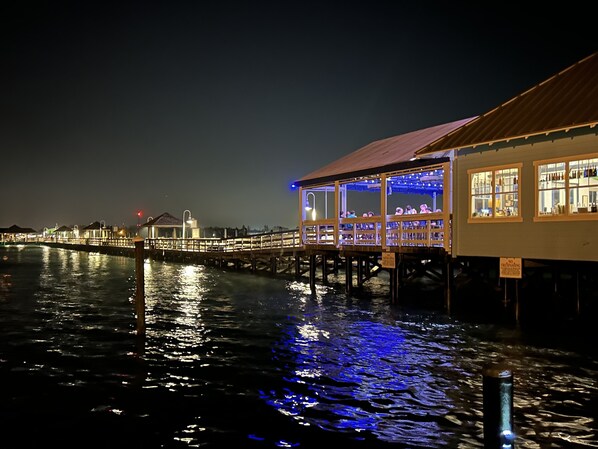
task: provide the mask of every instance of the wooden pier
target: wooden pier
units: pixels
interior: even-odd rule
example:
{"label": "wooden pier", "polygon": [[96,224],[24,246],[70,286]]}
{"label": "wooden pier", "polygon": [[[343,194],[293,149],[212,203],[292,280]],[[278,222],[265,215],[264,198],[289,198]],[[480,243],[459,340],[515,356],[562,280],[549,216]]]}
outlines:
{"label": "wooden pier", "polygon": [[[524,260],[522,280],[506,279],[499,276],[496,258],[482,257],[453,257],[440,245],[426,246],[426,242],[412,242],[405,240],[402,245],[382,247],[373,242],[362,243],[356,233],[353,241],[345,239],[335,245],[327,238],[314,243],[302,244],[302,232],[297,229],[286,231],[223,239],[213,238],[190,239],[174,238],[144,239],[144,254],[147,259],[196,264],[259,275],[276,276],[308,282],[312,292],[316,292],[317,285],[338,285],[350,296],[367,290],[368,282],[377,277],[388,283],[389,301],[392,305],[411,304],[424,304],[443,309],[450,314],[456,311],[472,312],[490,305],[499,313],[507,312],[515,320],[532,308],[534,316],[566,316],[570,318],[595,316],[598,312],[598,280],[595,275],[598,269],[598,263]],[[135,246],[132,238],[36,238],[25,241],[2,242],[6,244],[32,244],[135,258]]]}
{"label": "wooden pier", "polygon": [[[380,246],[359,244],[335,247],[330,245],[302,245],[300,230],[287,231],[224,239],[174,239],[170,238],[144,239],[145,256],[150,259],[186,263],[193,263],[256,274],[262,274],[299,279],[307,277],[311,290],[315,292],[317,282],[329,284],[331,275],[343,275],[345,292],[351,294],[364,287],[368,281],[386,270],[389,278],[389,297],[393,304],[400,303],[402,287],[413,281],[424,277],[438,288],[444,288],[445,305],[449,309],[453,279],[450,259],[442,248],[436,247],[394,246],[383,259]],[[130,257],[134,257],[134,244],[132,238],[118,238],[56,239],[40,239],[36,242],[53,247]],[[390,256],[392,266],[386,266]]]}

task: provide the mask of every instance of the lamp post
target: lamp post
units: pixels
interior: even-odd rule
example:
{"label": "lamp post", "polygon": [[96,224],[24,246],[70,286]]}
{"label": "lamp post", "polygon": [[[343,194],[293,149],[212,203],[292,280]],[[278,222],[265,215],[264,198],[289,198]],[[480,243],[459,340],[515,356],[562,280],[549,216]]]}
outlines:
{"label": "lamp post", "polygon": [[189,216],[188,219],[188,223],[190,224],[192,223],[192,219],[190,210],[185,210],[183,213],[182,222],[183,220],[182,235],[183,239],[187,238],[186,237],[185,232],[185,215],[188,211]]}
{"label": "lamp post", "polygon": [[[150,228],[148,228],[148,238],[155,238],[155,233],[154,226],[150,226],[152,227]],[[146,224],[147,223],[154,219],[153,218],[152,216],[148,216],[146,220]],[[150,234],[150,230],[151,228],[151,236]]]}
{"label": "lamp post", "polygon": [[[307,211],[311,210],[312,220],[315,221],[316,219],[316,200],[315,193],[311,192],[308,192],[306,196],[306,203],[305,210]],[[313,207],[310,205],[309,200],[309,196],[312,195],[313,199],[312,201],[313,203]]]}
{"label": "lamp post", "polygon": [[[105,220],[101,220],[100,223],[100,231],[99,229],[100,235],[100,240],[102,237],[102,231],[103,229],[106,225]],[[103,227],[102,225],[103,222]]]}

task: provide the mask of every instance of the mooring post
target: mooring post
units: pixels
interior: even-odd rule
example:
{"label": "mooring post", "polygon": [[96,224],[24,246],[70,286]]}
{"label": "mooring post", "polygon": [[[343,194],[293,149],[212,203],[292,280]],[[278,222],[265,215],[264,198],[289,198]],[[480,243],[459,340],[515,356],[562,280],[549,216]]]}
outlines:
{"label": "mooring post", "polygon": [[137,322],[137,335],[145,335],[145,305],[144,282],[144,239],[141,237],[136,237],[133,239],[135,247],[135,261],[136,283],[136,287],[135,306]]}
{"label": "mooring post", "polygon": [[515,434],[513,428],[513,378],[511,370],[501,365],[494,365],[484,368],[483,373],[483,418],[484,440],[484,449],[514,449]]}

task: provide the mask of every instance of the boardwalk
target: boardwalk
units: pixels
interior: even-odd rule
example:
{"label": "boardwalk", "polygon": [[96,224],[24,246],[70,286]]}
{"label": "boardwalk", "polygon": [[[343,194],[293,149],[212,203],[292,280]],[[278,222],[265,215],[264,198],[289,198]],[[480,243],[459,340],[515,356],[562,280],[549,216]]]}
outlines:
{"label": "boardwalk", "polygon": [[[340,245],[334,246],[331,240],[317,237],[313,245],[310,240],[298,230],[294,230],[223,239],[204,238],[200,239],[183,239],[161,238],[144,240],[145,256],[153,260],[161,260],[196,263],[236,270],[299,278],[308,276],[311,289],[315,291],[317,280],[327,284],[329,275],[344,270],[345,288],[348,294],[363,286],[368,280],[384,271],[390,274],[390,295],[392,303],[399,301],[399,288],[410,279],[420,276],[426,276],[440,286],[445,286],[447,279],[443,269],[446,258],[442,245],[436,246],[432,235],[443,231],[431,227],[432,219],[425,222],[418,228],[397,220],[388,226],[393,228],[386,236],[403,246],[395,245],[390,252],[394,262],[389,266],[384,266],[377,232],[360,218],[350,228],[343,229],[339,238]],[[48,246],[134,257],[133,238],[64,238],[52,237],[33,241]]]}

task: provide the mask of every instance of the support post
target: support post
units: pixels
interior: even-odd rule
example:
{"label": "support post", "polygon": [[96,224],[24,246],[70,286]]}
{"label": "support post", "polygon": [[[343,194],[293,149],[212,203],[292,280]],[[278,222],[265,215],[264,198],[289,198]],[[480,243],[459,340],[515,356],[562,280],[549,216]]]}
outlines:
{"label": "support post", "polygon": [[136,283],[136,289],[135,304],[137,327],[137,335],[145,335],[146,328],[145,325],[145,304],[144,281],[144,239],[141,237],[136,237],[133,239],[135,247],[135,261]]}
{"label": "support post", "polygon": [[352,256],[347,255],[345,259],[345,290],[348,294],[352,293],[352,266],[353,262],[352,260]]}
{"label": "support post", "polygon": [[501,365],[487,366],[483,371],[483,411],[484,449],[514,449],[515,434],[513,428],[513,379],[511,370]]}
{"label": "support post", "polygon": [[445,305],[445,309],[447,314],[451,315],[451,309],[452,295],[454,287],[454,282],[453,265],[451,256],[447,256],[444,266],[445,288],[444,287]]}
{"label": "support post", "polygon": [[315,293],[316,291],[315,281],[316,275],[316,255],[312,254],[309,257],[309,280],[311,293]]}
{"label": "support post", "polygon": [[391,303],[396,305],[399,301],[399,292],[402,282],[401,269],[402,271],[402,263],[403,263],[401,255],[395,253],[394,257],[395,259],[395,268],[390,268],[390,276],[391,298]]}
{"label": "support post", "polygon": [[357,283],[359,288],[362,288],[364,279],[364,260],[361,256],[357,258]]}

